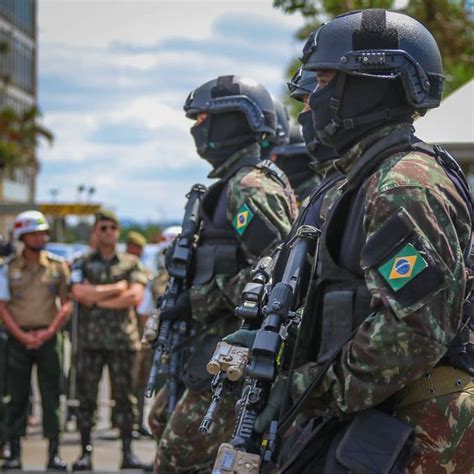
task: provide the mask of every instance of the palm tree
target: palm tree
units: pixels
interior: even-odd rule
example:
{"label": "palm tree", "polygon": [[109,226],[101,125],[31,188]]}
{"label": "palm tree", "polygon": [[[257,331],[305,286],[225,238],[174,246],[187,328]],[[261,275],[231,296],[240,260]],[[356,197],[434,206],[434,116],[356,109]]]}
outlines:
{"label": "palm tree", "polygon": [[36,159],[35,149],[41,139],[44,139],[51,144],[54,138],[52,132],[46,128],[38,124],[37,120],[40,116],[39,109],[35,106],[20,112],[16,112],[13,108],[9,107],[0,110],[0,167],[37,167],[38,163]]}

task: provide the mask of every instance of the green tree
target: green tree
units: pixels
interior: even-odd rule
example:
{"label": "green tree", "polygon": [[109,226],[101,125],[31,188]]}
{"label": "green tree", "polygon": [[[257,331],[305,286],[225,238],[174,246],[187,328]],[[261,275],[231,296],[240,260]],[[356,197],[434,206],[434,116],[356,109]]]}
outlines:
{"label": "green tree", "polygon": [[32,107],[20,112],[15,111],[12,107],[7,107],[0,111],[0,166],[7,167],[14,167],[37,166],[38,164],[36,160],[35,149],[40,139],[44,139],[50,143],[54,140],[52,132],[38,123],[38,119],[40,115],[39,111],[36,107]]}
{"label": "green tree", "polygon": [[[417,19],[428,28],[435,38],[439,46],[443,59],[446,78],[445,91],[445,96],[455,90],[474,76],[474,51],[473,22],[468,15],[466,5],[466,0],[409,0],[406,7],[400,11],[407,13]],[[274,0],[274,6],[287,14],[300,13],[304,18],[305,24],[295,33],[296,39],[305,40],[311,32],[318,28],[322,22],[349,11],[366,8],[382,8],[394,10],[395,4],[394,0]],[[300,64],[298,60],[293,60],[288,69],[288,76],[292,76]],[[301,109],[301,105],[290,100],[289,104],[294,115]]]}

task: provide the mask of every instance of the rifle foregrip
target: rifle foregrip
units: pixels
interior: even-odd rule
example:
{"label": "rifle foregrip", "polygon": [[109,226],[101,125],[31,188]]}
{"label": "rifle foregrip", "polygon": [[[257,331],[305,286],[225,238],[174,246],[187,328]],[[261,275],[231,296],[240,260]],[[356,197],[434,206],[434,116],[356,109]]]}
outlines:
{"label": "rifle foregrip", "polygon": [[152,397],[155,388],[158,375],[161,364],[161,359],[163,352],[162,348],[159,347],[155,352],[149,376],[145,393],[145,397],[150,398]]}

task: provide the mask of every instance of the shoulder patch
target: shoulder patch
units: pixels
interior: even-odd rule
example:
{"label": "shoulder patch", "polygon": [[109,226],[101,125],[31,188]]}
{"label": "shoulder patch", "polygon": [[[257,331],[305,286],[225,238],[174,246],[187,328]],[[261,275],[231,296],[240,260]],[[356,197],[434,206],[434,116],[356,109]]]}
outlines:
{"label": "shoulder patch", "polygon": [[378,267],[378,271],[395,292],[399,290],[428,267],[428,264],[418,251],[412,244],[408,243],[394,256]]}
{"label": "shoulder patch", "polygon": [[243,234],[252,220],[254,216],[254,214],[247,204],[244,203],[238,210],[234,218],[232,223],[234,228],[240,236]]}

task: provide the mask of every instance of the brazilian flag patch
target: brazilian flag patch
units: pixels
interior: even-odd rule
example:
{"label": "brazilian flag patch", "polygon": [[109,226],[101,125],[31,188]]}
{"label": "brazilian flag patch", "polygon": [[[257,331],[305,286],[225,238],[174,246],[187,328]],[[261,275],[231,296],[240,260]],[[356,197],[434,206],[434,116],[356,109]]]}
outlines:
{"label": "brazilian flag patch", "polygon": [[252,220],[254,216],[254,214],[249,207],[244,203],[239,209],[233,220],[233,226],[239,235],[242,235]]}
{"label": "brazilian flag patch", "polygon": [[407,244],[392,258],[380,266],[378,270],[383,277],[394,291],[398,291],[402,288],[415,277],[428,267],[427,263],[421,255],[412,244]]}

